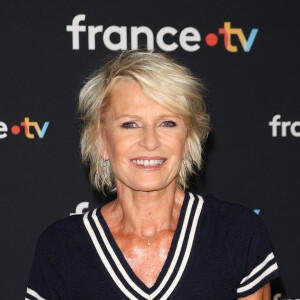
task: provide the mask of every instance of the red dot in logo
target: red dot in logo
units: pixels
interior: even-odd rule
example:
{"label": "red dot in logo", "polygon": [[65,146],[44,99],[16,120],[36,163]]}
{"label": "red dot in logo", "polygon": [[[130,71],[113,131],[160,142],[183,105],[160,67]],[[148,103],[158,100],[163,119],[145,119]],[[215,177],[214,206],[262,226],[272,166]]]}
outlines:
{"label": "red dot in logo", "polygon": [[14,125],[11,129],[12,134],[17,135],[20,133],[20,127],[16,125]]}
{"label": "red dot in logo", "polygon": [[215,46],[217,44],[218,40],[218,39],[217,35],[213,33],[209,33],[206,37],[206,40],[205,38],[207,45],[211,46]]}

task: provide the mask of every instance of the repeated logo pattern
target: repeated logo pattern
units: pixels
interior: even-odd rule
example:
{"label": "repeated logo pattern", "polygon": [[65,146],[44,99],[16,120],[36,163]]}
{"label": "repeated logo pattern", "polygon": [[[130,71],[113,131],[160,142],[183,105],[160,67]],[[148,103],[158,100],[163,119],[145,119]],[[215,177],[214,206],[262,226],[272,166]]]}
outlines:
{"label": "repeated logo pattern", "polygon": [[[25,116],[24,121],[20,122],[20,125],[13,125],[11,128],[10,132],[14,135],[18,135],[23,131],[25,137],[29,139],[33,139],[37,137],[41,139],[43,139],[50,123],[49,121],[44,122],[43,126],[41,128],[39,124],[39,123],[34,121],[30,121],[30,117],[26,117]],[[0,122],[0,139],[3,139],[8,137],[9,131],[7,124],[1,121]],[[21,130],[22,128],[23,126],[23,130]]]}

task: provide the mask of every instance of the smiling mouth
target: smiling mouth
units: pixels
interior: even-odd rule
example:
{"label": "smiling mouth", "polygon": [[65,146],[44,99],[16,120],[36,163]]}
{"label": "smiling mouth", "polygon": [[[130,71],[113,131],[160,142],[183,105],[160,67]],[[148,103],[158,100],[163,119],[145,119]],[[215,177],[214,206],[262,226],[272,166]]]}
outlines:
{"label": "smiling mouth", "polygon": [[166,162],[166,159],[160,159],[156,160],[158,159],[150,160],[133,160],[135,159],[131,160],[134,164],[141,166],[157,166],[161,165],[165,160]]}

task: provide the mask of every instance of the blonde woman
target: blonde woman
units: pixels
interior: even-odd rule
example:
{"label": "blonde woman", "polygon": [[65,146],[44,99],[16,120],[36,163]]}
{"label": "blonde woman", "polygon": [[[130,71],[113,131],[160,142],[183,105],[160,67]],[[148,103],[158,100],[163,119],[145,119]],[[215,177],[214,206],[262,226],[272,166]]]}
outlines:
{"label": "blonde woman", "polygon": [[260,300],[270,299],[270,281],[278,275],[278,270],[265,227],[260,218],[247,208],[217,200],[212,196],[203,197],[186,191],[189,176],[200,168],[202,147],[209,130],[209,119],[202,96],[203,87],[188,70],[164,54],[139,51],[127,51],[107,63],[88,79],[81,92],[79,107],[83,122],[81,145],[83,161],[89,166],[91,182],[97,189],[106,193],[117,192],[115,200],[81,216],[73,216],[57,222],[48,228],[39,240],[26,294],[26,299],[80,299],[84,300],[115,299],[167,299],[214,300],[237,299]]}

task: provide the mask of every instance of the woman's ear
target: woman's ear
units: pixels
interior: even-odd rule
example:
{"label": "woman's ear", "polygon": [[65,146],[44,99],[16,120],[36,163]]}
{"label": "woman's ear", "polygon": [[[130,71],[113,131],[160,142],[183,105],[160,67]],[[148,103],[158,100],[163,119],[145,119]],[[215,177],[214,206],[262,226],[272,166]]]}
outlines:
{"label": "woman's ear", "polygon": [[109,155],[107,149],[107,141],[105,133],[105,130],[102,130],[101,133],[101,137],[98,142],[98,144],[100,148],[100,155],[104,160],[108,160],[109,159]]}
{"label": "woman's ear", "polygon": [[109,156],[107,150],[106,149],[102,149],[100,152],[101,157],[105,160],[109,160]]}
{"label": "woman's ear", "polygon": [[184,158],[189,149],[189,139],[187,135],[186,138],[184,148]]}

